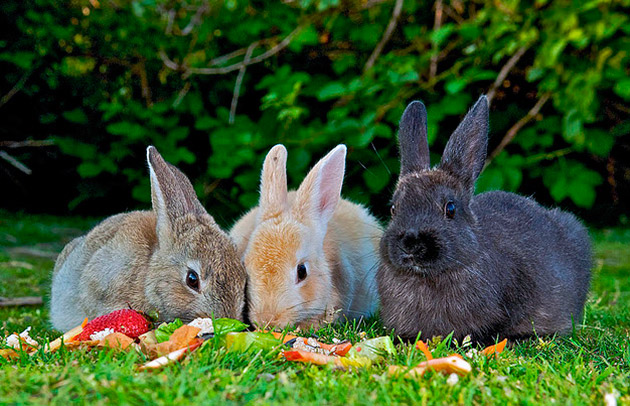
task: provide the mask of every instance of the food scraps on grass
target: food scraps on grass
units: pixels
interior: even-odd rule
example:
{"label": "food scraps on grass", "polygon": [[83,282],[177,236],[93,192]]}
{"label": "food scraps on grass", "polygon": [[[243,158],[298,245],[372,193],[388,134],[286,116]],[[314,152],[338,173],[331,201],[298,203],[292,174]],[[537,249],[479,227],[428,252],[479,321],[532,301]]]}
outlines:
{"label": "food scraps on grass", "polygon": [[415,345],[415,348],[423,352],[423,353],[427,359],[428,360],[434,359],[433,358],[432,354],[429,350],[428,347],[424,341],[420,340],[418,340]]}
{"label": "food scraps on grass", "polygon": [[80,341],[92,339],[92,334],[108,329],[125,335],[134,339],[148,331],[150,326],[146,318],[140,313],[132,309],[121,309],[98,317],[89,322],[83,329],[83,331],[75,338]]}
{"label": "food scraps on grass", "polygon": [[196,327],[200,329],[199,336],[206,334],[210,334],[214,333],[214,329],[212,319],[210,318],[197,318],[187,324],[190,326]]}
{"label": "food scraps on grass", "polygon": [[326,344],[319,341],[312,337],[307,338],[301,337],[296,337],[292,347],[294,349],[318,353],[326,355],[332,355],[345,356],[352,347],[351,343],[346,341],[338,344]]}
{"label": "food scraps on grass", "polygon": [[85,318],[82,324],[72,329],[65,333],[60,337],[49,343],[46,349],[46,352],[53,352],[60,348],[62,344],[70,342],[76,338],[83,330],[83,329],[88,323],[88,318]]}
{"label": "food scraps on grass", "polygon": [[185,347],[171,352],[165,355],[148,362],[138,368],[139,370],[156,369],[160,368],[166,365],[173,363],[182,359],[187,352],[191,352],[197,349],[197,348],[205,341],[199,338],[194,338],[194,340]]}
{"label": "food scraps on grass", "polygon": [[27,352],[29,348],[36,348],[40,347],[38,343],[30,337],[29,333],[31,329],[29,325],[21,334],[14,333],[9,336],[5,339],[5,345],[14,349],[21,350],[27,350]]}
{"label": "food scraps on grass", "polygon": [[489,346],[482,350],[481,354],[488,356],[495,355],[495,357],[498,357],[498,353],[499,355],[504,350],[507,343],[507,339],[505,339],[500,342],[494,345]]}
{"label": "food scraps on grass", "polygon": [[414,367],[409,367],[393,365],[389,367],[388,371],[390,376],[402,376],[414,378],[422,377],[429,370],[441,372],[447,374],[455,373],[462,376],[472,371],[471,365],[460,357],[453,355],[442,358],[435,358],[422,362]]}

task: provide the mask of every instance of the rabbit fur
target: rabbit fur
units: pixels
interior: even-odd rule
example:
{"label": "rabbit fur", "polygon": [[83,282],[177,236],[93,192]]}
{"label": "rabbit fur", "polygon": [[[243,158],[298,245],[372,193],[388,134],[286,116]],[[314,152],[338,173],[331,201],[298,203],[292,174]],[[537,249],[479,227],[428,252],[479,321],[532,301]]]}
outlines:
{"label": "rabbit fur", "polygon": [[430,169],[427,135],[427,112],[422,102],[412,102],[405,111],[400,122],[399,135],[401,171],[392,200],[392,218],[380,243],[381,266],[376,274],[381,303],[381,316],[385,325],[403,338],[413,340],[421,332],[422,337],[445,336],[452,332],[458,341],[469,335],[477,342],[489,343],[497,337],[519,338],[537,334],[567,333],[581,317],[590,281],[591,257],[590,241],[586,228],[572,215],[557,209],[544,209],[532,199],[501,191],[488,192],[473,196],[475,182],[485,164],[489,116],[487,98],[482,96],[450,137],[439,165]]}
{"label": "rabbit fur", "polygon": [[[187,321],[200,317],[227,317],[243,319],[246,274],[233,243],[201,205],[190,182],[182,172],[165,161],[154,147],[148,147],[147,158],[150,174],[153,211],[137,211],[115,215],[104,220],[87,234],[70,242],[59,255],[54,268],[51,297],[51,322],[56,329],[65,331],[79,324],[86,317],[91,319],[118,309],[130,307],[143,312],[158,312],[160,320],[171,320],[177,317]],[[192,278],[191,271],[197,275],[197,285]]]}
{"label": "rabbit fur", "polygon": [[[339,145],[315,165],[296,191],[287,192],[286,162],[288,153],[283,145],[277,145],[270,150],[265,160],[261,176],[261,189],[259,205],[248,212],[233,226],[230,233],[245,264],[248,275],[247,298],[250,319],[259,324],[283,327],[289,324],[308,326],[332,321],[341,314],[353,318],[372,314],[378,305],[375,278],[378,256],[378,246],[382,231],[376,219],[363,207],[340,197],[345,165],[346,146]],[[304,278],[300,278],[300,263],[304,266]]]}

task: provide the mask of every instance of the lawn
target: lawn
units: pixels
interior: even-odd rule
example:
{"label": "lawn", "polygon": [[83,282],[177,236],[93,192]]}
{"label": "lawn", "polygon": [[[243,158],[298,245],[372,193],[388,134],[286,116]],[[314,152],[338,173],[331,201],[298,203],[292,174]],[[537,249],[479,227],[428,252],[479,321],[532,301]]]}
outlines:
{"label": "lawn", "polygon": [[[498,359],[473,358],[473,372],[454,383],[442,374],[430,373],[417,380],[387,377],[385,364],[366,369],[343,371],[332,368],[288,363],[278,358],[278,353],[227,353],[221,348],[209,346],[196,352],[182,362],[154,372],[136,372],[136,365],[142,362],[144,356],[134,353],[117,353],[109,351],[75,352],[60,351],[56,353],[23,358],[9,362],[0,357],[0,404],[86,403],[91,404],[125,403],[142,404],[298,404],[361,404],[372,403],[395,404],[600,404],[615,399],[620,404],[630,404],[630,230],[600,230],[593,232],[596,259],[592,286],[584,317],[571,336],[536,338],[510,345]],[[31,336],[40,341],[57,337],[59,333],[49,327],[47,306],[51,273],[56,255],[68,241],[94,225],[97,220],[20,214],[0,211],[0,297],[43,296],[45,306],[0,308],[0,337],[32,326]],[[363,331],[367,338],[387,334],[375,319],[358,325],[349,323],[330,326],[315,333],[323,340],[334,338],[358,340]],[[425,359],[412,345],[397,344],[398,355],[389,359],[388,364],[412,365]],[[430,345],[435,355],[445,356],[455,351],[464,354],[470,349],[435,339]]]}

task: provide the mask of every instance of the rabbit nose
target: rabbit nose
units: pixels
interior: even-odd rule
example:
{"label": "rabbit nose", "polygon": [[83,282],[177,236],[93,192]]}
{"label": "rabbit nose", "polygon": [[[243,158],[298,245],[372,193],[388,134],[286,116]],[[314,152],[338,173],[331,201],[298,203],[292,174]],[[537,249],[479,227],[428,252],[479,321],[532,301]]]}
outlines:
{"label": "rabbit nose", "polygon": [[435,236],[429,232],[415,232],[411,231],[404,234],[401,239],[402,246],[405,256],[412,257],[416,263],[421,263],[433,260],[438,257],[438,247]]}

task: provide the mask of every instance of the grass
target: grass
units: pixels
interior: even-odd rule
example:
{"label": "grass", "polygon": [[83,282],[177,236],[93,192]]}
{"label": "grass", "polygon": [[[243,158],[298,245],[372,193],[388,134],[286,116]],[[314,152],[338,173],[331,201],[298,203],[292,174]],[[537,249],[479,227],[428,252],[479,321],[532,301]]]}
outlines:
{"label": "grass", "polygon": [[[135,404],[364,404],[368,403],[399,404],[602,404],[606,394],[613,393],[619,404],[630,404],[630,254],[630,230],[606,230],[594,232],[596,259],[593,282],[583,322],[571,336],[536,338],[510,345],[498,359],[473,359],[473,372],[452,385],[448,385],[446,376],[430,373],[420,380],[387,377],[385,364],[362,370],[342,371],[328,367],[288,364],[277,358],[277,354],[228,354],[222,348],[205,347],[184,361],[156,372],[137,372],[135,366],[143,360],[142,354],[105,351],[79,352],[62,351],[7,362],[0,358],[0,404],[86,403],[95,405],[112,403]],[[63,218],[0,212],[0,296],[42,296],[47,304],[54,257],[70,239],[96,224],[96,219]],[[31,335],[38,340],[52,339],[59,335],[49,327],[47,305],[34,307],[0,308],[0,337],[32,326]],[[387,334],[375,319],[362,324],[349,323],[329,326],[317,332],[322,340],[334,337],[357,340],[362,331],[369,337]],[[412,365],[425,359],[412,345],[397,344],[398,355],[387,360],[389,364]],[[434,340],[431,344],[435,355],[449,355],[453,350],[464,354],[469,348],[448,347],[446,341]]]}

